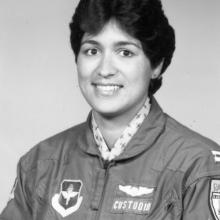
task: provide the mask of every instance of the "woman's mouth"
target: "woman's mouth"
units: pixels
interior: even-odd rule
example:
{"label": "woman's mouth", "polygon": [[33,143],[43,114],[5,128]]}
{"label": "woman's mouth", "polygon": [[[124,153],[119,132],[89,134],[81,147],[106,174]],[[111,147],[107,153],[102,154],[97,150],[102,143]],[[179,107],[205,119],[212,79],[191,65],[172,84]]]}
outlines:
{"label": "woman's mouth", "polygon": [[116,94],[123,86],[115,84],[93,84],[95,87],[97,92],[102,95],[109,96]]}

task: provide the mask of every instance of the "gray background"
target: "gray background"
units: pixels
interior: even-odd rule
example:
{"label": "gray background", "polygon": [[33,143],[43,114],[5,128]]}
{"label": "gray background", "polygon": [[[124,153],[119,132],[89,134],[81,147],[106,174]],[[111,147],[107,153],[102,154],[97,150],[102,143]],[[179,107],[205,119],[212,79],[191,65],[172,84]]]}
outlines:
{"label": "gray background", "polygon": [[[78,86],[73,55],[69,43],[69,30],[68,25],[77,1],[69,0],[0,0],[0,175],[0,212],[6,203],[16,175],[16,166],[18,159],[34,145],[43,139],[80,122],[85,120],[89,107],[82,98]],[[163,0],[164,7],[172,25],[176,28],[177,48],[172,64],[165,74],[163,88],[157,93],[157,98],[165,111],[186,125],[220,143],[220,64],[219,60],[220,48],[220,0],[186,0],[182,1],[174,0]]]}

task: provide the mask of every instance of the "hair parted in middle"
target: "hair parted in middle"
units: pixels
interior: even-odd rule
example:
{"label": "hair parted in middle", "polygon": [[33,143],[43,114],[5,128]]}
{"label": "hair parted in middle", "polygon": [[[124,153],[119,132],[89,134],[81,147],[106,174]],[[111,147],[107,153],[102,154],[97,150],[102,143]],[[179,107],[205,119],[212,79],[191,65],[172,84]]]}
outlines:
{"label": "hair parted in middle", "polygon": [[162,78],[161,76],[167,68],[171,62],[175,47],[175,35],[174,30],[170,25],[167,18],[164,13],[161,2],[160,0],[80,0],[71,21],[70,26],[71,33],[70,38],[71,45],[74,52],[76,61],[80,48],[82,38],[85,32],[94,35],[99,33],[102,29],[111,19],[115,20],[122,30],[140,41],[144,52],[150,61],[152,68],[156,67],[163,61],[163,65],[161,71],[161,75],[157,78],[151,80],[149,88],[149,96],[153,95],[161,86],[162,82]]}

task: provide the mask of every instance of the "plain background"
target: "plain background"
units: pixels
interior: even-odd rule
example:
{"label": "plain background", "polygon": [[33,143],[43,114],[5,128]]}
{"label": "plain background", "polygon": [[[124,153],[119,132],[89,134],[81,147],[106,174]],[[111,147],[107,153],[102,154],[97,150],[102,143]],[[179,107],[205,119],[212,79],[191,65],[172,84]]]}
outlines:
{"label": "plain background", "polygon": [[[38,142],[58,132],[85,120],[89,107],[81,96],[78,85],[73,53],[70,48],[68,25],[74,10],[77,1],[71,0],[1,0],[0,7],[0,212],[6,204],[16,175],[16,166],[19,158]],[[163,2],[166,13],[171,23],[176,30],[177,46],[173,61],[164,76],[164,85],[156,96],[165,111],[184,124],[220,143],[220,64],[219,60],[220,48],[220,0],[186,0],[182,1],[172,0],[164,0]]]}

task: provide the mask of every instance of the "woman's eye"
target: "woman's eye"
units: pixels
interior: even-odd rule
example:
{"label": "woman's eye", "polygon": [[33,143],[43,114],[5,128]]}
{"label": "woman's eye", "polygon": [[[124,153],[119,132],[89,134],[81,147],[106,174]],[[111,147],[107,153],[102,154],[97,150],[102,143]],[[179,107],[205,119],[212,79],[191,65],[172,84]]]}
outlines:
{"label": "woman's eye", "polygon": [[134,53],[128,50],[121,50],[119,53],[120,55],[126,57],[130,57],[134,55]]}
{"label": "woman's eye", "polygon": [[98,54],[98,50],[95,48],[91,48],[93,49],[87,49],[85,52],[86,54],[90,56],[97,55]]}

